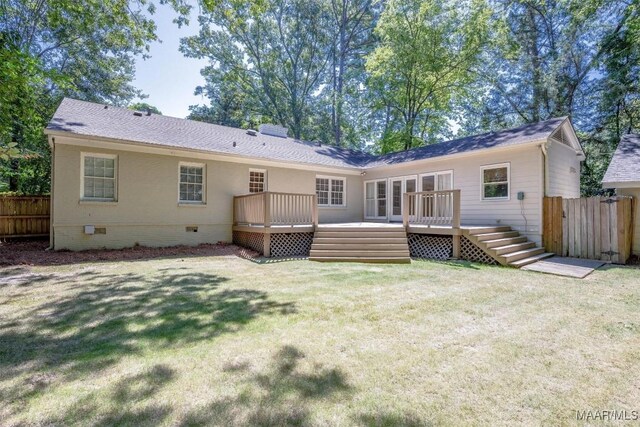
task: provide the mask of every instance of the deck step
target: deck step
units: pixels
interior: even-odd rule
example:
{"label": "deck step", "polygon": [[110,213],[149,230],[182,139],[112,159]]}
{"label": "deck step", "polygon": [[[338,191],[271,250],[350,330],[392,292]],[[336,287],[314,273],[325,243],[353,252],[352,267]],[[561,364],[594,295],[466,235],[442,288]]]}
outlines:
{"label": "deck step", "polygon": [[512,237],[499,239],[489,240],[485,240],[481,242],[486,248],[491,249],[497,247],[514,244],[526,242],[529,240],[524,236],[519,236],[517,237]]}
{"label": "deck step", "polygon": [[528,241],[523,242],[490,248],[496,255],[502,255],[519,251],[532,248],[536,246],[534,242]]}
{"label": "deck step", "polygon": [[403,232],[405,231],[402,226],[392,227],[385,226],[376,228],[377,227],[363,227],[335,226],[336,227],[328,226],[319,226],[316,231],[319,232],[369,232],[384,233]]}
{"label": "deck step", "polygon": [[349,250],[408,250],[408,246],[406,241],[403,243],[362,243],[350,241],[346,242],[319,243],[315,242],[313,244],[313,249],[322,250],[342,250],[340,249]]}
{"label": "deck step", "polygon": [[383,262],[410,262],[410,253],[406,231],[401,227],[382,226],[378,227],[322,226],[316,230],[312,244],[309,259],[315,261]]}
{"label": "deck step", "polygon": [[484,233],[472,235],[479,241],[482,242],[482,241],[500,239],[512,237],[519,237],[520,233],[516,231],[507,231],[503,232]]}
{"label": "deck step", "polygon": [[535,247],[534,248],[522,250],[514,252],[501,255],[499,256],[508,264],[522,259],[532,257],[544,253],[544,248]]}
{"label": "deck step", "polygon": [[365,245],[370,244],[396,244],[400,243],[404,244],[408,243],[406,237],[337,237],[317,237],[314,239],[314,243],[323,244],[346,243],[356,243]]}
{"label": "deck step", "polygon": [[538,255],[526,258],[521,259],[517,261],[509,263],[508,265],[516,268],[520,268],[526,265],[528,265],[541,260],[544,259],[554,256],[556,254],[550,253],[543,253]]}
{"label": "deck step", "polygon": [[400,231],[396,230],[392,232],[359,231],[350,230],[346,231],[328,231],[320,230],[315,232],[315,237],[318,238],[406,238],[406,232],[401,230]]}
{"label": "deck step", "polygon": [[310,256],[309,259],[311,261],[324,262],[350,262],[373,263],[390,263],[403,264],[410,263],[411,259],[408,257],[316,257]]}
{"label": "deck step", "polygon": [[492,226],[490,227],[471,227],[467,229],[469,234],[472,235],[485,234],[489,233],[504,232],[508,232],[513,230],[510,226]]}
{"label": "deck step", "polygon": [[332,250],[314,249],[312,248],[310,252],[310,257],[363,257],[367,258],[372,257],[372,258],[387,257],[410,257],[409,249],[403,250],[362,250],[358,249],[354,250]]}

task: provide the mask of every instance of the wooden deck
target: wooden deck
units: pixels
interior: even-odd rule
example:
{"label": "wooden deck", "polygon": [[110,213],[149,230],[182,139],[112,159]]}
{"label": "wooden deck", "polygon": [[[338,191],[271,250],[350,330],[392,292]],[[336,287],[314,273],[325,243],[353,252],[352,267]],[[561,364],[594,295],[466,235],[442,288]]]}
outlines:
{"label": "wooden deck", "polygon": [[276,256],[310,255],[310,259],[331,261],[386,262],[410,262],[410,256],[427,257],[433,256],[459,258],[511,266],[518,268],[550,256],[511,227],[502,225],[465,225],[461,223],[460,208],[460,190],[404,193],[402,207],[402,222],[380,222],[372,221],[319,224],[318,219],[317,195],[313,194],[299,194],[266,192],[235,196],[233,202],[233,243],[253,249],[267,257]]}

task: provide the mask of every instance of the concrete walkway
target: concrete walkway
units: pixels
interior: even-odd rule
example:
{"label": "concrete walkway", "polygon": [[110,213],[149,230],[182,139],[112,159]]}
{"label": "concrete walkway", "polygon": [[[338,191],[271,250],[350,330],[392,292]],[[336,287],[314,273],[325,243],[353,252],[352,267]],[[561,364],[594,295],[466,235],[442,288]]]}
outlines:
{"label": "concrete walkway", "polygon": [[574,278],[584,278],[598,268],[605,264],[605,262],[595,260],[561,257],[555,256],[554,257],[539,261],[520,268],[526,270],[539,272]]}

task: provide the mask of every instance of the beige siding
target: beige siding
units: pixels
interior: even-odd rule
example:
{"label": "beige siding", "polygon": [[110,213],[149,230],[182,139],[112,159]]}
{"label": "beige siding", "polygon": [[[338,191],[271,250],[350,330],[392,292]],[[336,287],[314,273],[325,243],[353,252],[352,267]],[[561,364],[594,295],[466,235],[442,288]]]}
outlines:
{"label": "beige siding", "polygon": [[[267,169],[268,190],[299,193],[315,193],[315,172],[311,170],[299,170],[252,165],[150,154],[81,147],[63,144],[65,139],[58,137],[55,149],[53,219],[55,249],[121,248],[138,244],[148,246],[164,246],[180,244],[193,244],[231,240],[232,206],[232,196],[248,193],[249,168]],[[82,152],[116,154],[118,158],[118,203],[80,203],[80,165]],[[180,161],[206,163],[206,206],[178,206],[178,173]],[[337,222],[358,221],[362,219],[362,191],[361,176],[347,176],[347,207],[338,209],[320,208],[318,219],[322,222]],[[92,225],[106,228],[107,234],[88,236],[83,234],[83,225]],[[198,233],[184,231],[186,226],[198,226]],[[331,175],[324,172],[320,175]]]}
{"label": "beige siding", "polygon": [[[461,190],[461,215],[462,223],[468,225],[508,225],[521,232],[537,243],[541,244],[542,185],[542,151],[537,145],[515,149],[483,153],[447,160],[437,160],[417,162],[410,164],[399,165],[391,169],[375,169],[367,172],[366,180],[418,174],[448,170],[453,170],[453,188]],[[510,200],[481,200],[480,166],[499,163],[510,163],[511,178],[510,189]],[[519,191],[525,192],[525,198],[521,203],[516,196]]]}
{"label": "beige siding", "polygon": [[635,198],[633,207],[634,207],[633,219],[634,223],[634,227],[633,242],[632,251],[634,255],[640,255],[640,188],[619,188],[615,190],[618,195],[627,196],[631,196]]}
{"label": "beige siding", "polygon": [[579,159],[574,150],[557,142],[551,142],[547,149],[548,156],[547,161],[548,170],[547,173],[548,182],[547,187],[547,195],[551,197],[556,196],[567,198],[580,198],[580,170],[581,164]]}

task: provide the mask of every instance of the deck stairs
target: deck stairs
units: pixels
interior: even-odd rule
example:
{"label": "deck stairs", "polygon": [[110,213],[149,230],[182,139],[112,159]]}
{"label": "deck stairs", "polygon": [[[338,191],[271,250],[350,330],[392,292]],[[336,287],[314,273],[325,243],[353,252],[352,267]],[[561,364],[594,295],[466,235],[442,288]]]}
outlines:
{"label": "deck stairs", "polygon": [[519,233],[508,226],[497,226],[495,227],[475,227],[463,228],[463,235],[474,244],[499,263],[504,266],[508,266],[519,268],[537,261],[553,256],[553,253],[546,253],[543,248],[537,247],[535,243],[530,241]]}
{"label": "deck stairs", "polygon": [[403,227],[366,227],[356,226],[352,227],[342,226],[324,226],[316,230],[310,252],[309,259],[315,261],[328,261],[386,263],[411,263],[407,235]]}

